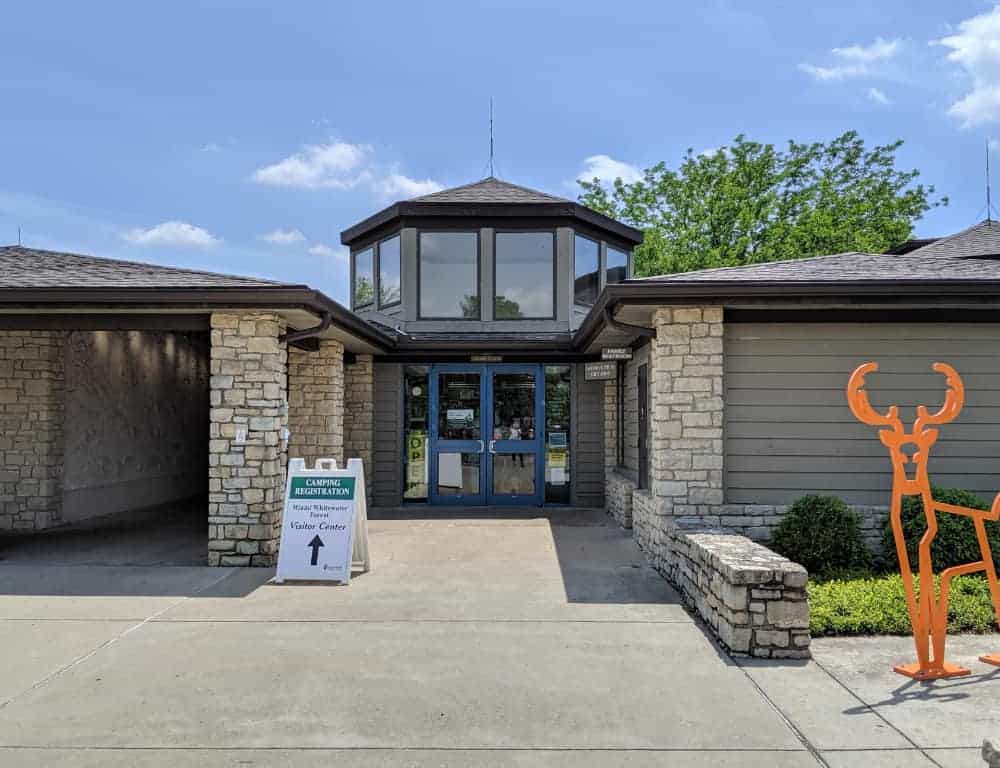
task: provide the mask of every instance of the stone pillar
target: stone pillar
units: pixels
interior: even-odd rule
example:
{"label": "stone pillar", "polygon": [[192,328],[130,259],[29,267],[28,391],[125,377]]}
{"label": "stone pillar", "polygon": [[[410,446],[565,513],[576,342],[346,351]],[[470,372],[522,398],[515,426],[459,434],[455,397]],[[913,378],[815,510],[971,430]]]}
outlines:
{"label": "stone pillar", "polygon": [[63,422],[65,403],[65,374],[64,353],[66,334],[61,331],[0,331],[0,531],[27,531],[43,529],[59,523],[61,519],[64,441]]}
{"label": "stone pillar", "polygon": [[283,500],[286,456],[283,432],[287,424],[286,375],[287,349],[277,337],[286,330],[283,319],[271,313],[216,314],[211,315],[211,342],[208,561],[209,565],[238,566],[269,566],[275,563],[280,533],[280,520]]}
{"label": "stone pillar", "polygon": [[717,524],[723,500],[723,314],[721,306],[659,308],[653,318],[657,334],[652,342],[650,366],[651,408],[651,434],[650,449],[651,499],[657,513],[680,522],[697,519],[698,523]]}
{"label": "stone pillar", "polygon": [[367,498],[372,499],[374,468],[372,464],[374,435],[374,367],[372,355],[357,355],[354,363],[344,367],[345,394],[344,399],[344,444],[345,458],[361,458],[364,465]]}
{"label": "stone pillar", "polygon": [[344,462],[344,382],[343,345],[337,340],[320,340],[318,351],[308,351],[293,347],[289,347],[288,393],[290,434],[288,450],[289,457],[305,459],[307,467],[312,467],[317,458],[336,458],[339,464]]}

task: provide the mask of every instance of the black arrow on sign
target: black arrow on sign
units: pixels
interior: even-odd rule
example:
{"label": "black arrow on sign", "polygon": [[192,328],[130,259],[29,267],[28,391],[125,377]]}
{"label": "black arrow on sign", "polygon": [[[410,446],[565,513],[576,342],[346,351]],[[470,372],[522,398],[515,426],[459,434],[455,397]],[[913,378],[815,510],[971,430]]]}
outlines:
{"label": "black arrow on sign", "polygon": [[311,541],[306,546],[312,549],[310,565],[314,566],[317,565],[319,548],[325,545],[318,535],[315,535]]}

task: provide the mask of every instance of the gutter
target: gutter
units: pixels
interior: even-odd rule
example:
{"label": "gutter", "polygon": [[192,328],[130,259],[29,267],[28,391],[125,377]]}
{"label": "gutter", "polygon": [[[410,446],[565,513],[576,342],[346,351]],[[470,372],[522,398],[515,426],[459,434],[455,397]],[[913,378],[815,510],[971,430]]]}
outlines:
{"label": "gutter", "polygon": [[[788,300],[798,297],[853,297],[948,296],[1000,296],[1000,280],[935,279],[929,280],[780,281],[715,280],[711,281],[679,280],[664,281],[636,280],[607,285],[573,337],[573,349],[582,349],[589,345],[606,323],[614,327],[613,312],[619,305],[708,299],[723,303],[727,300],[752,297],[756,298]],[[636,332],[636,327],[631,327],[628,332]],[[608,323],[609,316],[613,323]]]}
{"label": "gutter", "polygon": [[328,329],[332,322],[332,314],[328,311],[323,311],[321,318],[320,323],[315,326],[297,331],[279,335],[279,342],[284,342],[289,344],[293,344],[300,341],[317,336]]}
{"label": "gutter", "polygon": [[315,335],[335,324],[346,332],[379,349],[388,350],[395,347],[395,339],[366,322],[321,292],[304,285],[279,285],[275,286],[225,286],[213,288],[173,286],[165,287],[96,287],[12,288],[0,289],[0,310],[31,309],[41,313],[58,310],[112,310],[147,311],[161,309],[181,309],[190,312],[237,309],[303,310],[315,315],[325,326],[320,330],[318,325],[306,330]]}

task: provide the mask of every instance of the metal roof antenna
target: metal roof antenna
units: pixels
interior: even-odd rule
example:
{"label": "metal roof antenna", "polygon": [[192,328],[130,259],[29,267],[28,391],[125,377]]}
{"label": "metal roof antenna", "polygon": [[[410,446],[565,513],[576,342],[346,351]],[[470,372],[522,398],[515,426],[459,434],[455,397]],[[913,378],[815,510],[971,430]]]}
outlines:
{"label": "metal roof antenna", "polygon": [[490,139],[489,162],[489,176],[494,178],[494,117],[493,98],[491,95],[490,100]]}
{"label": "metal roof antenna", "polygon": [[990,141],[987,136],[986,143],[986,160],[985,164],[986,174],[986,219],[987,223],[992,223],[991,187],[990,180]]}
{"label": "metal roof antenna", "polygon": [[17,229],[18,237],[18,247],[21,247],[22,243],[21,234],[21,228],[19,225]]}

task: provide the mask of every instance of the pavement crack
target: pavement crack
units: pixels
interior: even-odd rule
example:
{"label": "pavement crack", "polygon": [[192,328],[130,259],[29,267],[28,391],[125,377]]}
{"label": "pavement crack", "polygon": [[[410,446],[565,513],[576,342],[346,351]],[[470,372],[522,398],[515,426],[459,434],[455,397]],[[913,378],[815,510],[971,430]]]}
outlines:
{"label": "pavement crack", "polygon": [[195,590],[189,595],[185,595],[170,603],[154,613],[121,631],[95,647],[37,681],[27,688],[10,696],[7,700],[0,701],[0,710],[3,710],[16,701],[58,678],[149,623],[186,600],[199,594],[205,590],[216,586],[233,575],[234,571],[230,570],[224,573],[209,583]]}
{"label": "pavement crack", "polygon": [[874,715],[924,756],[932,763],[939,768],[943,768],[942,764],[936,760],[922,747],[867,702],[862,699],[858,694],[845,684],[819,661],[813,658],[813,663],[839,686],[845,690],[851,697],[857,701],[868,711]]}

